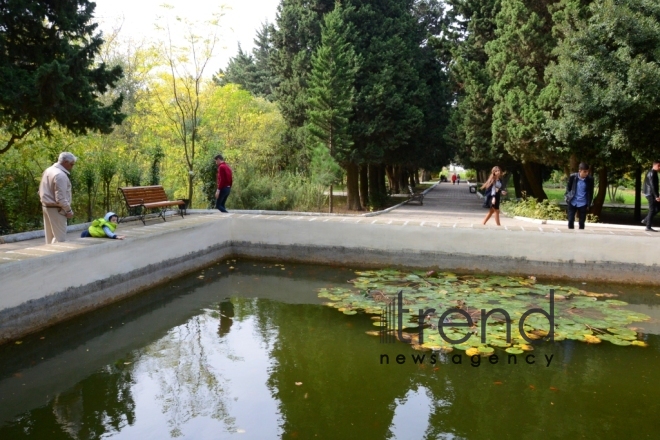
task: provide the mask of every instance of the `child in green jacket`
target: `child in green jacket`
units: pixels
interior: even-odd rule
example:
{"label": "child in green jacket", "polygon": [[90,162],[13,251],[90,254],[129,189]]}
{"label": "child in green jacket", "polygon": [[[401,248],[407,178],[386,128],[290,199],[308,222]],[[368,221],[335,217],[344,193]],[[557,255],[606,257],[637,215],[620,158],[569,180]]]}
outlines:
{"label": "child in green jacket", "polygon": [[121,236],[114,234],[118,224],[118,216],[113,212],[108,212],[104,217],[93,221],[89,228],[81,234],[81,237],[89,237],[104,238],[104,237],[123,240],[126,236]]}

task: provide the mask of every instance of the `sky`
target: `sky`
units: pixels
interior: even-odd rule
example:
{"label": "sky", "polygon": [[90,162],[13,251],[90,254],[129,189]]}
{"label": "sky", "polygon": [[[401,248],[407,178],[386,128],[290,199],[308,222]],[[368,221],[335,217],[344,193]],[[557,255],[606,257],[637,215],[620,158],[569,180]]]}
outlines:
{"label": "sky", "polygon": [[221,21],[221,27],[223,31],[222,47],[209,65],[208,73],[214,73],[220,68],[224,68],[230,58],[236,54],[239,42],[244,50],[251,51],[256,32],[266,20],[271,23],[275,22],[276,10],[280,0],[226,0],[222,1],[202,0],[94,0],[96,4],[95,16],[101,30],[106,34],[111,30],[121,24],[120,38],[139,41],[143,39],[156,39],[155,23],[158,16],[167,14],[166,10],[159,5],[166,3],[174,7],[173,11],[178,15],[194,21],[207,19],[224,4],[224,15]]}

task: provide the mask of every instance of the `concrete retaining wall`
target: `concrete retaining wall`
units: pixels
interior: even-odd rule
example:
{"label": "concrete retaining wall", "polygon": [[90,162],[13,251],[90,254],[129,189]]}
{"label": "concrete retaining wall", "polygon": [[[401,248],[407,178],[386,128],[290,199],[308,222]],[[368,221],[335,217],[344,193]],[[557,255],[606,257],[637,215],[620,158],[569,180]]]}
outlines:
{"label": "concrete retaining wall", "polygon": [[122,241],[112,241],[68,252],[4,264],[0,268],[0,343],[10,340],[120,299],[232,255],[249,257],[371,267],[396,266],[500,273],[572,279],[647,284],[656,284],[657,272],[656,241],[642,236],[537,233],[502,230],[378,224],[355,218],[325,220],[306,217],[217,216],[217,220],[194,224],[180,221],[180,227]]}

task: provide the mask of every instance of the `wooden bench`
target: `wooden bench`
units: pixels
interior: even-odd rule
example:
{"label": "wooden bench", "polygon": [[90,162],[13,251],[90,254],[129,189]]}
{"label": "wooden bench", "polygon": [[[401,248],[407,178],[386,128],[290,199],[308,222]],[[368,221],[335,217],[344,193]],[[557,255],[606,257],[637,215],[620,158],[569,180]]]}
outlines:
{"label": "wooden bench", "polygon": [[407,202],[414,201],[419,201],[421,206],[422,205],[423,205],[424,194],[420,191],[419,193],[414,191],[411,185],[408,185],[408,187],[410,198]]}
{"label": "wooden bench", "polygon": [[184,217],[184,210],[181,208],[187,203],[183,200],[169,201],[164,189],[160,184],[154,186],[126,187],[118,187],[118,191],[122,194],[129,213],[134,212],[142,222],[146,225],[145,218],[148,212],[152,210],[158,210],[158,216],[165,220],[166,207],[177,206],[181,216]]}

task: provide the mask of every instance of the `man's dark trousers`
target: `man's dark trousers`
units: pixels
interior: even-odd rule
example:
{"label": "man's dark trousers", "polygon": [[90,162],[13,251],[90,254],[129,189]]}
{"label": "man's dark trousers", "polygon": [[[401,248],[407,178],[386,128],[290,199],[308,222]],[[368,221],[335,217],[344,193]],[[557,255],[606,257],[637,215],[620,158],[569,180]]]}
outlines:
{"label": "man's dark trousers", "polygon": [[649,205],[647,217],[645,219],[644,224],[645,222],[647,228],[651,228],[652,224],[653,218],[657,213],[659,209],[660,205],[655,199],[653,196],[647,196],[648,205]]}
{"label": "man's dark trousers", "polygon": [[225,207],[225,204],[230,193],[231,189],[231,187],[226,187],[222,189],[221,188],[220,193],[218,198],[216,201],[216,208],[222,212],[228,213],[226,212],[228,212]]}
{"label": "man's dark trousers", "polygon": [[568,206],[568,229],[574,229],[574,223],[576,212],[578,212],[579,220],[579,229],[585,229],[585,224],[587,213],[587,205],[580,207],[576,207],[569,203]]}

